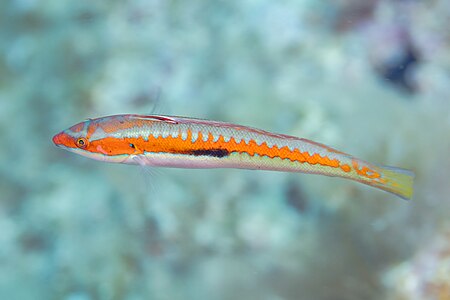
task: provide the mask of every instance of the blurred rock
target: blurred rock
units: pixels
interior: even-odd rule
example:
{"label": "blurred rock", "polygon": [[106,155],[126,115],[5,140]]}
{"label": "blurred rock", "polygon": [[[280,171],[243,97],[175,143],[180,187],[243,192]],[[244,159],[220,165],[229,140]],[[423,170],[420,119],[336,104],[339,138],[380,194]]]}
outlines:
{"label": "blurred rock", "polygon": [[384,280],[387,289],[390,291],[388,299],[397,300],[407,299],[412,300],[420,299],[441,300],[450,299],[450,230],[447,229],[436,235],[419,249],[412,259],[397,266],[385,273]]}

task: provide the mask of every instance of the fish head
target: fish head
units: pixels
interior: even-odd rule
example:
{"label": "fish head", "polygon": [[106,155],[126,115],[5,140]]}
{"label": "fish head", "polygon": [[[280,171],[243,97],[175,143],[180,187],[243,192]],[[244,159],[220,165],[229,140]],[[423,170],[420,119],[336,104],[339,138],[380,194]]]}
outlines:
{"label": "fish head", "polygon": [[58,147],[83,156],[97,160],[111,162],[117,162],[121,163],[131,159],[130,155],[134,153],[134,145],[131,144],[123,139],[115,137],[112,133],[104,132],[105,124],[112,121],[101,118],[98,119],[91,119],[78,123],[67,129],[62,131],[52,137],[52,139],[54,144]]}
{"label": "fish head", "polygon": [[52,140],[53,140],[54,144],[59,147],[70,151],[72,150],[83,149],[81,150],[88,148],[89,144],[89,140],[87,138],[87,130],[83,130],[89,127],[89,120],[81,122],[67,129],[62,131],[54,136]]}

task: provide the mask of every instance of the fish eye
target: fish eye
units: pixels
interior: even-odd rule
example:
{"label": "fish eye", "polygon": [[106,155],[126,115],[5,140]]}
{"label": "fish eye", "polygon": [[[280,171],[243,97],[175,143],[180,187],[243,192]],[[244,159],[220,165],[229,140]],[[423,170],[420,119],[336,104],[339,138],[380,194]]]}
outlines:
{"label": "fish eye", "polygon": [[76,140],[76,145],[80,148],[84,148],[86,147],[88,143],[86,139],[81,137]]}

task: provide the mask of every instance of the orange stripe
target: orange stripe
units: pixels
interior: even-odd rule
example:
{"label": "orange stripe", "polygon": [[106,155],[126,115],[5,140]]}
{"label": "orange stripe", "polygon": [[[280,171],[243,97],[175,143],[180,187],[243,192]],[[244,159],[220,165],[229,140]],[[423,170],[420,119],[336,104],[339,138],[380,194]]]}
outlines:
{"label": "orange stripe", "polygon": [[357,173],[359,175],[367,178],[372,179],[373,182],[376,182],[375,178],[376,179],[377,179],[381,182],[384,180],[380,178],[381,176],[382,175],[375,170],[368,168],[370,167],[364,166],[361,169],[356,159],[353,159],[352,162],[353,168]]}
{"label": "orange stripe", "polygon": [[277,157],[302,163],[306,162],[312,165],[318,164],[324,166],[336,168],[340,167],[340,161],[337,159],[331,159],[326,156],[322,156],[317,153],[311,154],[307,152],[301,152],[297,149],[291,150],[286,146],[280,148],[276,145],[269,147],[265,142],[260,145],[257,144],[255,140],[251,140],[247,143],[242,140],[238,143],[233,137],[227,142],[221,134],[216,142],[213,141],[213,135],[209,132],[207,141],[203,140],[203,133],[199,131],[197,140],[192,143],[192,131],[188,129],[186,141],[181,138],[181,134],[175,138],[171,136],[164,138],[160,136],[156,138],[150,134],[147,141],[143,137],[135,138],[125,138],[121,139],[108,137],[91,142],[87,150],[93,152],[97,152],[108,153],[108,155],[130,154],[144,154],[144,152],[153,152],[176,153],[183,154],[198,150],[223,149],[229,152],[245,153],[251,156],[258,155],[273,158]]}
{"label": "orange stripe", "polygon": [[351,171],[351,167],[349,165],[345,164],[343,165],[341,165],[341,168],[344,172],[348,172],[347,173]]}

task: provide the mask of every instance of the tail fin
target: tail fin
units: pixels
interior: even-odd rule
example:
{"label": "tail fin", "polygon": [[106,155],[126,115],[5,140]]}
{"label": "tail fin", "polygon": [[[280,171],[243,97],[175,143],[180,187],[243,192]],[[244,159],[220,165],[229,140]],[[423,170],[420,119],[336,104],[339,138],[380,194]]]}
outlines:
{"label": "tail fin", "polygon": [[384,183],[378,183],[374,184],[374,186],[383,190],[387,191],[400,197],[406,200],[411,200],[413,193],[413,188],[414,174],[412,171],[400,168],[387,166],[378,166],[384,180]]}

